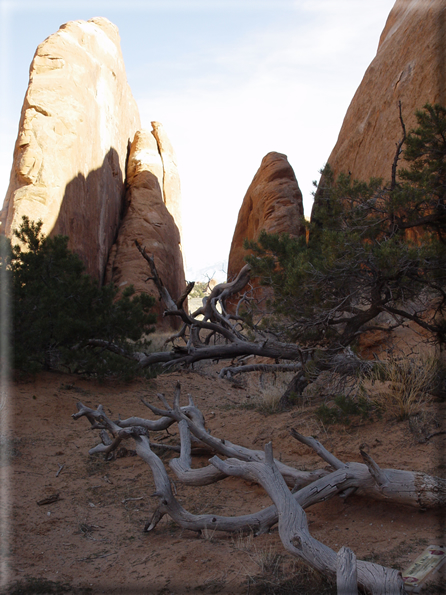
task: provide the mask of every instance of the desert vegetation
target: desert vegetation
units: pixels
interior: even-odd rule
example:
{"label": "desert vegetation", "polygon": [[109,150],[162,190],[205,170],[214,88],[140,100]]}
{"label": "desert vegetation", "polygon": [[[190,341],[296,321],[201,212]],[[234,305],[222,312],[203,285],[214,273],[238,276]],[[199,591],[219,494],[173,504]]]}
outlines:
{"label": "desert vegetation", "polygon": [[[4,238],[2,256],[0,261],[4,283],[11,308],[11,327],[5,328],[10,318],[2,317],[2,336],[10,338],[14,369],[22,373],[33,373],[42,369],[64,369],[70,372],[106,375],[113,372],[131,376],[135,367],[128,357],[123,361],[122,354],[147,347],[151,343],[146,337],[154,331],[155,315],[150,312],[155,300],[147,294],[134,295],[133,287],[127,288],[117,300],[118,289],[111,285],[102,286],[85,273],[85,268],[79,257],[67,248],[68,238],[64,236],[46,237],[41,233],[42,223],[30,221],[27,217],[23,217],[23,222],[15,232],[13,246]],[[92,337],[114,345],[114,352],[100,347],[88,346],[88,342]]]}
{"label": "desert vegetation", "polygon": [[[393,336],[396,331],[409,327],[419,334],[421,343],[434,346],[440,363],[444,353],[446,325],[444,315],[446,300],[445,205],[446,109],[438,105],[426,105],[417,115],[419,126],[407,134],[400,110],[402,137],[397,145],[389,183],[374,179],[367,183],[354,180],[342,173],[335,181],[329,166],[325,167],[315,199],[315,207],[311,222],[307,222],[308,235],[298,238],[261,233],[258,241],[247,244],[250,251],[246,264],[233,281],[217,285],[203,301],[203,306],[189,314],[184,306],[187,297],[195,287],[191,282],[181,296],[171,296],[157,273],[155,258],[147,254],[143,246],[136,245],[149,266],[149,273],[165,306],[164,316],[181,318],[182,329],[171,338],[172,350],[159,352],[129,351],[111,339],[91,338],[87,345],[120,353],[135,361],[141,370],[158,363],[166,369],[205,360],[230,360],[231,364],[220,371],[223,376],[230,377],[255,370],[292,371],[296,374],[281,401],[282,407],[290,406],[303,390],[321,374],[328,371],[344,379],[371,372],[373,367],[386,365],[361,357],[361,342],[377,332]],[[256,290],[250,283],[255,277],[267,291],[260,302],[255,300]],[[247,356],[267,357],[274,362],[249,364]],[[403,153],[408,167],[399,169],[398,164]],[[443,372],[440,367],[436,378],[440,384]]]}
{"label": "desert vegetation", "polygon": [[[118,299],[115,287],[100,287],[84,274],[80,260],[67,249],[67,237],[44,238],[39,225],[25,219],[15,238],[21,241],[2,260],[2,268],[10,277],[10,291],[14,312],[11,333],[15,367],[20,370],[59,369],[105,376],[129,369],[132,374],[160,366],[164,372],[192,367],[200,362],[228,361],[218,375],[236,385],[238,375],[256,372],[288,375],[286,388],[262,386],[259,402],[242,403],[266,415],[296,407],[326,390],[327,397],[315,413],[323,425],[348,423],[351,415],[366,419],[387,415],[396,420],[412,420],[435,398],[444,398],[444,375],[446,284],[446,108],[428,105],[417,113],[418,127],[407,134],[399,107],[402,137],[397,144],[389,181],[359,182],[344,174],[335,179],[328,165],[324,169],[307,235],[300,238],[262,233],[256,242],[247,243],[247,263],[233,281],[216,285],[195,312],[189,313],[185,304],[195,285],[189,282],[181,296],[172,296],[157,272],[155,257],[134,242],[165,306],[164,316],[180,318],[182,328],[169,338],[170,350],[149,351],[147,336],[153,330],[152,297],[134,295],[131,288]],[[161,406],[142,400],[157,419],[133,416],[115,421],[101,404],[95,409],[79,401],[73,419],[85,417],[100,434],[100,442],[88,452],[111,461],[128,442],[152,471],[159,503],[144,531],[151,533],[166,514],[181,527],[210,539],[215,531],[261,535],[277,525],[284,549],[337,585],[338,593],[358,593],[358,588],[377,595],[405,593],[400,570],[357,558],[347,547],[336,552],[310,534],[305,509],[336,496],[346,498],[353,494],[369,499],[424,510],[445,507],[446,480],[420,471],[381,468],[365,447],[360,449],[361,462],[339,460],[320,442],[291,428],[292,438],[314,450],[329,467],[304,471],[276,459],[271,442],[259,451],[210,434],[201,411],[192,400],[181,404],[181,387],[177,383],[172,402],[160,393]],[[177,499],[158,448],[179,453],[168,463],[178,482],[199,488],[234,477],[261,485],[271,498],[273,505],[242,517],[191,513]],[[361,343],[375,332],[391,337],[401,328],[417,333],[418,342],[405,351],[393,344],[373,358],[363,356]],[[176,423],[180,444],[163,445],[152,433],[163,432]],[[196,452],[210,457],[206,467],[192,468],[192,457]],[[409,167],[398,168],[402,154]]]}

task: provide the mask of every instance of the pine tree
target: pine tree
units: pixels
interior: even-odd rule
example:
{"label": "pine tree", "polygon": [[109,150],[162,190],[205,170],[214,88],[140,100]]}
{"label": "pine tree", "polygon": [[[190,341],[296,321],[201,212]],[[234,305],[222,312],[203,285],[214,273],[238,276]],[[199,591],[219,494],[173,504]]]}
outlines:
{"label": "pine tree", "polygon": [[152,331],[156,317],[151,311],[155,299],[145,294],[135,295],[131,286],[117,299],[117,289],[111,285],[101,286],[85,273],[85,268],[79,257],[68,249],[68,238],[64,236],[45,237],[41,232],[42,222],[33,223],[23,216],[23,222],[14,235],[21,243],[11,247],[9,258],[2,263],[9,270],[12,311],[12,343],[14,368],[31,372],[38,370],[64,367],[73,371],[106,374],[133,366],[129,363],[123,368],[118,356],[105,350],[88,346],[91,339],[101,340],[119,346],[126,352],[142,348],[150,343],[144,338]]}
{"label": "pine tree", "polygon": [[[324,190],[319,193],[317,215],[307,226],[310,240],[261,233],[258,241],[245,243],[252,253],[247,259],[263,284],[273,289],[274,297],[270,305],[273,314],[265,323],[272,330],[308,348],[319,348],[332,355],[355,343],[362,334],[378,329],[388,330],[411,321],[421,327],[443,346],[446,341],[445,309],[446,305],[446,218],[445,203],[446,181],[446,111],[443,107],[426,105],[422,111],[417,112],[418,128],[410,132],[404,144],[404,158],[410,167],[401,171],[395,183],[383,184],[382,180],[372,179],[367,183],[353,180],[350,175],[342,174],[335,180],[329,165],[323,170]],[[387,323],[382,324],[382,313],[386,315]]]}

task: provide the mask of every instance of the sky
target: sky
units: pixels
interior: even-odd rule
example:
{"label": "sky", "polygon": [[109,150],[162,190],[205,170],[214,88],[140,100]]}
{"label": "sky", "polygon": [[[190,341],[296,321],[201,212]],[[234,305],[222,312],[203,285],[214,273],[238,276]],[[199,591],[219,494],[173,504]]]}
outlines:
{"label": "sky", "polygon": [[7,190],[20,113],[28,82],[29,67],[37,45],[67,21],[104,16],[118,26],[129,85],[139,107],[143,127],[150,129],[154,120],[162,123],[176,151],[182,188],[183,246],[188,280],[201,280],[204,273],[224,280],[232,236],[243,197],[263,158],[270,151],[285,153],[294,170],[303,195],[305,214],[311,213],[313,185],[336,142],[347,108],[368,66],[376,54],[379,37],[395,0],[191,0],[79,0],[73,1],[0,0],[0,199],[1,203]]}

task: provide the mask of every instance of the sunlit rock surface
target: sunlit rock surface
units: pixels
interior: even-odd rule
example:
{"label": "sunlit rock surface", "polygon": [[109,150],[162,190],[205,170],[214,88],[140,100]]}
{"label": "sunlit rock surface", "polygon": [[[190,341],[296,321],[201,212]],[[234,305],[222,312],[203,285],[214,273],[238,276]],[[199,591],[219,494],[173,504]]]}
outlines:
{"label": "sunlit rock surface", "polygon": [[95,18],[88,21],[73,21],[66,24],[39,45],[30,68],[30,79],[22,110],[9,187],[1,215],[1,232],[11,235],[13,229],[19,227],[23,214],[33,220],[42,219],[44,233],[63,234],[70,237],[70,248],[78,253],[87,266],[88,272],[98,279],[102,278],[110,249],[115,239],[124,205],[124,176],[128,147],[140,125],[139,112],[127,82],[118,30],[111,22],[104,18]]}
{"label": "sunlit rock surface", "polygon": [[179,230],[181,237],[182,231],[181,198],[181,192],[180,179],[177,167],[177,160],[175,152],[162,124],[158,122],[152,122],[152,133],[156,139],[163,166],[163,173],[162,186],[164,203],[174,219]]}
{"label": "sunlit rock surface", "polygon": [[232,241],[228,264],[228,280],[233,280],[245,263],[244,258],[247,252],[243,247],[244,239],[256,240],[262,230],[272,233],[287,233],[292,236],[299,236],[305,233],[303,225],[303,207],[302,196],[294,172],[285,155],[277,152],[271,152],[265,156],[247,191],[240,209],[237,222]]}
{"label": "sunlit rock surface", "polygon": [[368,68],[347,112],[336,144],[328,160],[336,175],[350,172],[353,178],[367,181],[372,177],[382,177],[385,183],[391,179],[391,169],[397,143],[402,137],[402,130],[399,118],[398,104],[401,100],[403,117],[407,130],[416,125],[415,110],[421,108],[428,102],[445,104],[446,76],[446,8],[444,0],[397,0],[390,14],[381,36],[376,56]]}
{"label": "sunlit rock surface", "polygon": [[[174,299],[178,298],[185,289],[185,278],[178,226],[164,201],[163,182],[165,175],[161,150],[155,137],[155,133],[143,130],[136,133],[130,152],[127,170],[126,212],[115,243],[112,248],[106,272],[106,282],[113,282],[121,291],[131,283],[138,293],[147,292],[158,298],[158,293],[152,281],[147,280],[151,273],[148,265],[135,246],[135,240],[145,247],[148,254],[153,255],[160,277]],[[178,319],[171,317],[162,318],[164,304],[158,302],[157,310],[158,318],[157,328],[178,328]]]}

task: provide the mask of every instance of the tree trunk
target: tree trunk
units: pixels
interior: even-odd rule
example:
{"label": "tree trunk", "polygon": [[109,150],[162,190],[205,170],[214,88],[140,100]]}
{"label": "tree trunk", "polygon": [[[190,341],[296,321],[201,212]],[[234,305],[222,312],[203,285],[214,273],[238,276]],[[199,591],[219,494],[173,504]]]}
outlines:
{"label": "tree trunk", "polygon": [[[337,562],[337,557],[335,552],[311,536],[309,532],[305,513],[289,490],[283,478],[278,471],[273,458],[272,446],[269,442],[265,447],[265,460],[260,463],[238,461],[224,462],[214,456],[211,461],[216,467],[227,474],[242,477],[246,479],[254,475],[273,501],[278,511],[279,525],[279,534],[285,549],[295,556],[301,558],[318,571],[332,579],[336,578]],[[357,561],[358,582],[365,590],[373,595],[393,595],[404,594],[404,588],[401,573],[396,570],[368,562]]]}
{"label": "tree trunk", "polygon": [[[184,529],[200,532],[206,529],[234,532],[251,531],[256,535],[268,532],[275,524],[279,523],[279,534],[285,548],[328,577],[338,582],[339,594],[356,595],[356,583],[372,595],[399,595],[405,592],[399,571],[362,561],[355,563],[353,554],[344,548],[337,554],[309,534],[304,508],[339,495],[344,497],[353,492],[366,497],[421,508],[444,508],[446,501],[446,480],[421,473],[404,470],[382,469],[365,451],[360,452],[365,463],[344,463],[312,437],[305,437],[292,429],[293,437],[311,448],[335,470],[329,473],[325,468],[306,473],[274,460],[271,443],[262,451],[253,450],[210,435],[206,430],[203,416],[189,396],[189,406],[180,407],[180,387],[178,383],[175,389],[174,404],[171,408],[163,395],[158,395],[166,409],[160,409],[146,403],[153,412],[161,418],[157,421],[137,417],[117,422],[110,421],[101,405],[95,410],[78,403],[78,411],[72,418],[87,417],[93,428],[100,430],[102,442],[90,450],[90,454],[102,452],[109,458],[122,441],[132,438],[136,444],[136,451],[151,468],[156,486],[155,495],[160,501],[145,529],[151,532],[166,513]],[[237,517],[228,517],[210,514],[202,515],[190,514],[176,499],[171,488],[171,482],[162,461],[153,451],[147,434],[149,430],[165,428],[173,422],[179,423],[181,445],[179,458],[171,460],[170,465],[179,480],[190,485],[200,486],[222,480],[231,475],[261,484],[272,499],[273,505],[254,513]],[[228,459],[223,460],[214,455],[206,468],[192,469],[191,440],[193,436],[199,444]],[[286,484],[295,486],[292,492]]]}
{"label": "tree trunk", "polygon": [[302,402],[302,394],[304,389],[308,386],[309,382],[303,370],[300,370],[292,379],[288,385],[286,390],[280,399],[278,405],[280,409],[284,410],[294,406]]}

